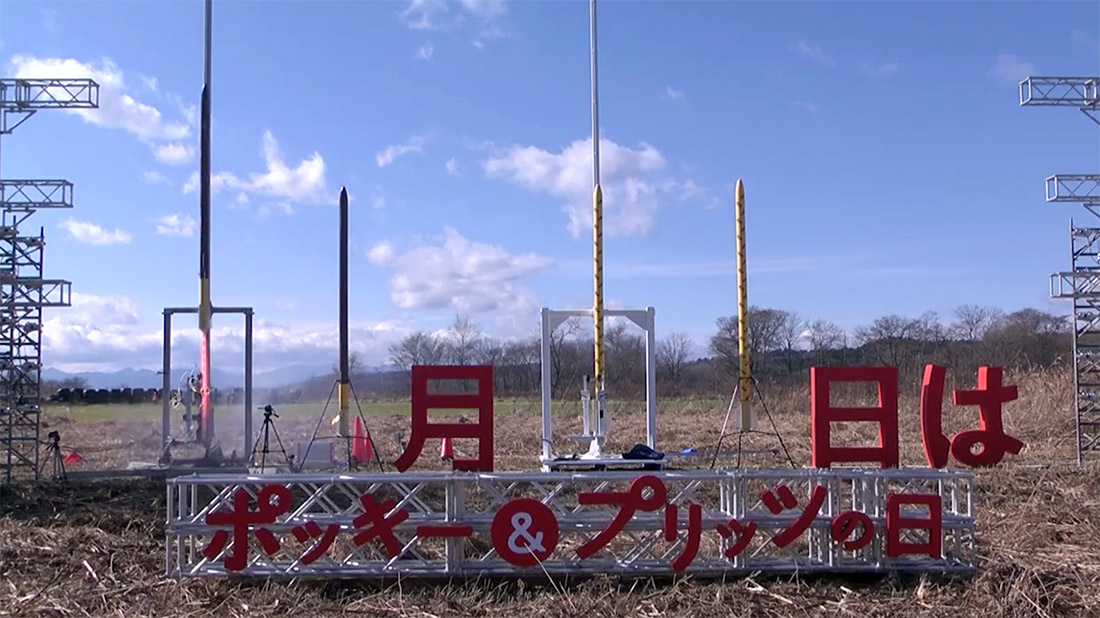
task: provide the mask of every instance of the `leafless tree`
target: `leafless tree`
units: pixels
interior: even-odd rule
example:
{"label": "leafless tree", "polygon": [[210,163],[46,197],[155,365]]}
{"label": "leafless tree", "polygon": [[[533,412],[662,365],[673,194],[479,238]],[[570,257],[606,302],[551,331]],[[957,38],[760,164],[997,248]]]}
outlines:
{"label": "leafless tree", "polygon": [[694,343],[690,336],[684,333],[672,333],[662,339],[658,346],[656,352],[657,369],[668,379],[672,392],[675,396],[680,393],[685,370],[690,360],[690,356],[694,347]]}
{"label": "leafless tree", "polygon": [[484,339],[481,327],[468,314],[457,314],[449,330],[446,346],[448,359],[451,364],[460,365],[472,364],[477,358]]}
{"label": "leafless tree", "polygon": [[[349,376],[354,376],[359,373],[363,366],[361,355],[357,352],[353,351],[349,355]],[[340,369],[338,361],[333,367],[333,373],[338,378],[340,374]]]}
{"label": "leafless tree", "polygon": [[832,322],[824,320],[815,320],[807,326],[807,338],[810,349],[814,351],[823,350],[830,350],[842,347],[846,344],[846,334],[843,328]]}
{"label": "leafless tree", "polygon": [[955,310],[955,321],[950,331],[954,339],[964,341],[981,341],[991,329],[995,327],[1004,317],[1004,312],[996,307],[971,304],[959,305]]}
{"label": "leafless tree", "polygon": [[[760,363],[763,354],[781,349],[781,335],[787,311],[749,306],[748,322],[750,361],[754,368]],[[718,332],[711,338],[710,348],[729,372],[735,372],[738,366],[738,339],[737,316],[717,319]]]}
{"label": "leafless tree", "polygon": [[445,352],[442,342],[434,334],[417,331],[406,336],[399,342],[390,346],[389,351],[390,362],[403,371],[408,371],[412,365],[438,364],[443,361]]}
{"label": "leafless tree", "polygon": [[806,328],[806,322],[798,312],[790,311],[781,311],[779,317],[780,321],[777,334],[778,342],[784,351],[788,375],[793,375],[795,371],[795,361],[796,353]]}

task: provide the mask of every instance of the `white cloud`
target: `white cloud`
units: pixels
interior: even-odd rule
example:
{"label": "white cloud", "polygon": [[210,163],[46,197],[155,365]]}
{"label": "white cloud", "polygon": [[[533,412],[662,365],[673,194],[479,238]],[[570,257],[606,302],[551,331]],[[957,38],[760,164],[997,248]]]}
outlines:
{"label": "white cloud", "polygon": [[389,282],[390,298],[397,307],[404,309],[452,309],[464,313],[499,312],[497,317],[505,320],[517,315],[533,316],[536,305],[532,292],[518,283],[521,279],[554,265],[551,259],[532,253],[512,255],[500,246],[470,241],[452,227],[445,227],[442,245],[421,245],[399,254],[389,242],[381,242],[367,252],[371,262],[392,272]]}
{"label": "white cloud", "polygon": [[460,166],[457,160],[452,157],[446,162],[445,167],[446,171],[448,175],[456,176],[460,176]]}
{"label": "white cloud", "polygon": [[[98,109],[68,109],[67,112],[81,117],[86,121],[101,127],[125,130],[149,146],[160,160],[163,142],[176,142],[187,140],[191,135],[191,127],[185,122],[168,120],[157,107],[139,101],[134,97],[121,69],[111,59],[105,58],[97,63],[86,63],[70,58],[38,58],[27,55],[16,55],[11,59],[10,69],[14,78],[92,78],[100,85]],[[139,79],[147,89],[150,78],[143,77]],[[172,162],[178,162],[177,156]]]}
{"label": "white cloud", "polygon": [[157,78],[143,75],[139,74],[138,77],[145,89],[150,92],[154,93],[158,92],[159,87]]}
{"label": "white cloud", "polygon": [[129,244],[132,239],[130,234],[121,230],[108,231],[100,226],[89,222],[82,222],[69,218],[62,221],[58,226],[68,232],[72,238],[82,243],[99,246],[105,246],[119,244]]}
{"label": "white cloud", "polygon": [[171,165],[181,165],[189,162],[194,158],[196,151],[195,147],[176,142],[160,144],[154,148],[154,155],[157,161]]}
{"label": "white cloud", "polygon": [[415,136],[403,144],[393,145],[388,146],[376,154],[376,162],[379,167],[384,167],[390,165],[398,158],[407,154],[416,153],[422,153],[426,139],[421,136]]}
{"label": "white cloud", "polygon": [[190,215],[171,214],[162,217],[156,220],[155,230],[158,235],[173,237],[189,238],[193,236],[196,226],[196,222]]}
{"label": "white cloud", "polygon": [[142,176],[144,181],[150,184],[172,184],[167,177],[160,173],[155,171],[145,171]]}
{"label": "white cloud", "polygon": [[824,52],[820,46],[808,43],[804,40],[800,40],[792,47],[798,54],[806,58],[814,61],[825,66],[835,66],[835,59]]}
{"label": "white cloud", "polygon": [[865,64],[861,66],[861,71],[869,76],[880,79],[886,79],[895,75],[900,68],[900,63],[896,62],[886,62],[877,64]]}
{"label": "white cloud", "polygon": [[461,0],[453,3],[446,0],[411,0],[399,14],[399,19],[412,30],[445,31],[455,30],[465,25],[471,25],[477,30],[472,43],[479,48],[484,47],[486,40],[504,38],[510,36],[503,28],[501,22],[507,13],[507,7],[504,0]]}
{"label": "white cloud", "polygon": [[664,94],[663,92],[663,97],[668,100],[675,101],[682,100],[686,97],[683,91],[675,89],[671,85],[667,85]]}
{"label": "white cloud", "polygon": [[417,49],[416,56],[417,58],[423,60],[429,60],[432,58],[434,51],[434,47],[431,42],[426,42]]}
{"label": "white cloud", "polygon": [[395,254],[392,245],[387,242],[382,242],[373,246],[368,252],[368,257],[371,262],[377,265],[385,266],[391,263]]}
{"label": "white cloud", "polygon": [[790,103],[795,107],[804,111],[811,113],[816,113],[819,109],[818,105],[812,102],[806,101],[797,100]]}
{"label": "white cloud", "polygon": [[[264,197],[275,200],[275,204],[266,205],[266,212],[275,209],[292,212],[291,204],[313,204],[336,200],[328,191],[324,160],[318,152],[303,160],[293,169],[284,162],[273,134],[268,129],[263,135],[262,154],[267,170],[250,174],[247,180],[228,172],[219,172],[211,176],[211,190],[214,194],[226,189],[239,192],[236,198],[237,204],[247,204],[251,197]],[[183,188],[184,193],[190,193],[198,189],[199,174],[195,172]]]}
{"label": "white cloud", "polygon": [[[706,199],[710,192],[691,181],[677,181],[665,173],[666,159],[654,146],[642,142],[636,150],[601,138],[600,160],[603,195],[605,233],[609,236],[626,236],[647,234],[653,229],[658,208],[667,200]],[[552,153],[534,146],[513,146],[501,155],[493,157],[482,163],[487,175],[506,179],[533,191],[549,194],[565,201],[563,209],[569,218],[568,229],[575,238],[591,229],[592,195],[592,165],[591,138],[575,141],[558,153]]]}
{"label": "white cloud", "polygon": [[1000,54],[997,57],[992,68],[987,72],[987,76],[1001,84],[1008,85],[1015,85],[1027,77],[1037,73],[1037,69],[1035,65],[1031,63],[1023,61],[1014,54]]}
{"label": "white cloud", "polygon": [[[142,329],[139,309],[129,298],[74,293],[71,308],[58,311],[43,323],[44,359],[48,365],[64,371],[112,371],[127,367],[160,369],[164,331]],[[292,326],[276,324],[260,318],[255,321],[253,336],[255,371],[264,371],[299,364],[323,364],[335,361],[337,353],[337,327],[336,323]],[[363,355],[365,362],[372,365],[386,362],[388,346],[410,332],[408,328],[388,322],[353,322],[350,326],[350,345],[352,350]],[[243,356],[243,330],[238,320],[215,317],[212,346],[219,358],[235,360]],[[172,339],[174,367],[181,369],[193,365],[198,356],[198,331],[183,322],[176,324]]]}

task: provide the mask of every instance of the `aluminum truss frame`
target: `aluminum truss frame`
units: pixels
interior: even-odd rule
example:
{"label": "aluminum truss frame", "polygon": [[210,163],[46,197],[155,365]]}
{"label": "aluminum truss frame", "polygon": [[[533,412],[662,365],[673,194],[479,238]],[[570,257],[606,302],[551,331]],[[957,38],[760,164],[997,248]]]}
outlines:
{"label": "aluminum truss frame", "polygon": [[[1100,455],[1100,227],[1081,227],[1070,219],[1070,271],[1050,274],[1050,298],[1070,300],[1072,304],[1073,342],[1072,349],[1074,377],[1076,433],[1076,455],[1078,464]],[[1025,106],[1077,107],[1093,121],[1100,125],[1100,77],[1030,77],[1020,82],[1020,105]],[[1100,174],[1057,174],[1046,178],[1046,203],[1078,203],[1094,215],[1100,216]]]}
{"label": "aluminum truss frame", "polygon": [[[248,459],[252,449],[253,419],[253,326],[254,310],[250,307],[211,307],[212,315],[225,314],[241,314],[244,319],[244,391],[243,396],[245,409],[242,457]],[[178,314],[198,314],[198,307],[164,308],[162,375],[163,379],[162,408],[162,434],[163,452],[162,463],[167,463],[173,441],[171,418],[172,363],[171,356],[172,317]],[[210,408],[209,430],[212,438],[211,445],[217,445],[215,426],[215,409],[212,402]],[[193,435],[193,427],[185,427],[185,433],[189,436]]]}
{"label": "aluminum truss frame", "polygon": [[[599,573],[646,576],[675,574],[670,564],[687,545],[687,504],[700,504],[702,514],[698,553],[683,573],[704,574],[909,571],[971,573],[977,562],[972,473],[955,470],[838,468],[789,470],[663,471],[643,474],[659,478],[667,492],[667,504],[677,504],[677,532],[671,540],[664,532],[666,509],[634,512],[622,532],[594,554],[581,560],[574,550],[604,530],[619,509],[614,505],[578,505],[579,492],[630,492],[631,483],[640,476],[637,471],[309,475],[192,475],[169,480],[166,531],[166,570],[170,577],[407,577],[580,575]],[[552,553],[530,568],[516,567],[498,554],[490,531],[495,517],[505,504],[523,497],[545,504],[556,518],[559,537]],[[887,493],[939,495],[942,521],[941,556],[886,556]],[[231,541],[233,525],[207,525],[207,514],[232,510],[236,493],[243,490],[254,504],[263,487],[279,483],[290,491],[291,501],[273,523],[249,526],[244,570],[229,572],[222,562],[233,545],[228,541],[220,551],[204,554],[205,547],[218,534]],[[773,538],[800,518],[802,506],[774,514],[760,496],[784,484],[803,505],[814,486],[825,486],[828,496],[805,532],[784,548],[777,547]],[[385,517],[404,509],[409,516],[393,528],[396,555],[388,554],[377,540],[356,545],[352,538],[371,525],[354,522],[363,513],[359,498],[369,492],[377,501],[394,500]],[[830,534],[833,519],[845,510],[866,514],[872,523],[872,540],[862,549],[848,550]],[[322,528],[339,527],[334,541],[315,562],[301,560],[314,542],[291,532],[312,520]],[[736,538],[724,539],[715,529],[735,518],[743,524],[752,521],[758,527],[747,547],[732,559],[723,555]],[[470,526],[470,538],[421,538],[418,527],[422,526]],[[255,535],[260,527],[272,532],[280,548],[267,555]],[[918,542],[925,532],[901,530],[901,541]],[[900,509],[901,517],[928,518],[918,510]]]}
{"label": "aluminum truss frame", "polygon": [[[36,235],[22,233],[19,228],[36,210],[73,208],[73,184],[64,180],[0,179],[0,444],[4,482],[10,482],[18,476],[39,477],[40,422],[43,308],[71,307],[71,281],[45,278],[43,266],[45,239],[41,227]],[[98,107],[99,84],[89,79],[0,79],[0,135],[7,135],[41,109],[92,109]]]}

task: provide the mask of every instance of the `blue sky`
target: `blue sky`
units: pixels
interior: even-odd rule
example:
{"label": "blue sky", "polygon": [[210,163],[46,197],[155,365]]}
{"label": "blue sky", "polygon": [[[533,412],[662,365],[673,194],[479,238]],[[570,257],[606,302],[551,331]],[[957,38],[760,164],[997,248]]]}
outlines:
{"label": "blue sky", "polygon": [[[747,183],[751,302],[855,327],[889,312],[913,316],[970,302],[1065,312],[1068,308],[1047,299],[1047,273],[1068,267],[1067,225],[1080,208],[1044,204],[1043,178],[1052,173],[1095,173],[1100,146],[1095,126],[1075,110],[1020,108],[1017,81],[1028,74],[1095,75],[1100,69],[1100,5],[1090,2],[604,2],[600,6],[600,75],[603,182],[607,188],[606,297],[614,307],[657,307],[659,333],[687,332],[704,345],[717,317],[735,312],[732,187],[738,177]],[[386,346],[411,330],[444,328],[458,311],[470,311],[491,335],[534,334],[538,307],[585,307],[591,302],[588,196],[591,183],[587,1],[231,2],[220,0],[214,6],[212,288],[215,305],[254,305],[258,315],[257,366],[330,361],[335,351],[337,191],[345,184],[351,193],[353,346],[373,362],[384,362]],[[162,307],[197,303],[197,129],[196,109],[202,79],[201,2],[8,2],[0,13],[0,59],[7,77],[95,77],[102,84],[100,111],[43,112],[3,139],[3,176],[64,178],[76,183],[74,210],[36,214],[32,221],[47,228],[47,276],[73,279],[77,306],[48,312],[46,364],[75,369],[157,365]],[[239,324],[222,319],[216,352],[235,349]],[[194,335],[181,337],[185,356]]]}

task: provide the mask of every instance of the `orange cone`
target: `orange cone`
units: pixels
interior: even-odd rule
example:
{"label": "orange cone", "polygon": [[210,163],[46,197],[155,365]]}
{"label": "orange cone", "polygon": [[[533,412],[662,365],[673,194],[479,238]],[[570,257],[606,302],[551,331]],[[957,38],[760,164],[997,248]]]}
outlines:
{"label": "orange cone", "polygon": [[369,462],[372,456],[371,442],[369,436],[369,432],[365,432],[362,425],[360,417],[356,416],[353,430],[352,443],[352,458],[359,464]]}
{"label": "orange cone", "polygon": [[440,460],[453,460],[453,450],[451,438],[447,437],[443,437],[441,442],[440,455]]}

